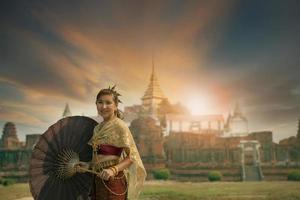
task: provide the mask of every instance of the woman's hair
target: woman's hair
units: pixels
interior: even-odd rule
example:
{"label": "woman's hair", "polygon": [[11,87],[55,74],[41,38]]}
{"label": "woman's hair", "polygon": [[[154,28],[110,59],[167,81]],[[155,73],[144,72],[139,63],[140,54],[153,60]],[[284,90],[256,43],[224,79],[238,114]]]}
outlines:
{"label": "woman's hair", "polygon": [[[116,85],[114,85],[111,89],[110,85],[109,88],[101,89],[98,93],[96,99],[96,104],[97,102],[97,101],[101,96],[106,95],[111,95],[113,98],[113,100],[116,106],[118,106],[118,103],[122,103],[121,99],[120,101],[118,97],[122,95],[118,93],[115,89]],[[123,112],[121,111],[117,108],[117,111],[115,113],[118,118],[122,119],[124,118],[123,116]]]}

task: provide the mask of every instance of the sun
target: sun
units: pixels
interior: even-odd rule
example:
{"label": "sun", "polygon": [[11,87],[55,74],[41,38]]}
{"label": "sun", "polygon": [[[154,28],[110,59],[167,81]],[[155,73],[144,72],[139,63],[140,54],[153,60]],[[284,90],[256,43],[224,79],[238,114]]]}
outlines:
{"label": "sun", "polygon": [[201,115],[212,114],[213,109],[212,106],[212,100],[209,96],[205,95],[193,96],[188,99],[185,106],[188,108],[192,115]]}

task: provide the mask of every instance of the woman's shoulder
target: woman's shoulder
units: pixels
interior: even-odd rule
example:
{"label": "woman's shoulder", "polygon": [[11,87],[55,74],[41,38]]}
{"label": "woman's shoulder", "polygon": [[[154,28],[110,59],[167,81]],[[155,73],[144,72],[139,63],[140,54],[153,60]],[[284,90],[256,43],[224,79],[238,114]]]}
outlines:
{"label": "woman's shoulder", "polygon": [[125,123],[127,122],[125,122],[121,119],[117,118],[116,121],[116,127],[121,130],[128,130],[128,125]]}
{"label": "woman's shoulder", "polygon": [[126,122],[119,118],[115,118],[117,119],[115,121],[117,126],[126,127],[128,127],[126,123]]}
{"label": "woman's shoulder", "polygon": [[94,128],[94,132],[97,131],[98,131],[102,128],[103,124],[101,121],[99,124],[97,124]]}

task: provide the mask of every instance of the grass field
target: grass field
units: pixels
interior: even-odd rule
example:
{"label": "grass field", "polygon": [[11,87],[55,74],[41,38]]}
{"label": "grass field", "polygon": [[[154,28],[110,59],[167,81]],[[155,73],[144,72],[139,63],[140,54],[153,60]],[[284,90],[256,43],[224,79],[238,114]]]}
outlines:
{"label": "grass field", "polygon": [[195,199],[204,200],[239,200],[237,199],[246,200],[260,200],[264,199],[271,200],[293,200],[300,199],[300,182],[216,182],[212,183],[208,182],[196,183],[165,182],[164,182],[148,182],[145,187],[141,196],[141,199],[154,200],[169,200],[173,199],[180,200],[197,200]]}
{"label": "grass field", "polygon": [[5,187],[1,185],[0,188],[0,200],[12,200],[17,199],[22,197],[31,196],[29,189],[29,185],[27,184],[15,184],[13,185],[7,186]]}
{"label": "grass field", "polygon": [[[178,200],[197,200],[195,199],[204,200],[266,200],[300,200],[300,182],[233,182],[197,183],[165,181],[147,181],[141,195],[141,200],[169,200],[173,199]],[[7,187],[0,187],[0,200],[14,200],[23,197],[30,196],[29,188],[27,184],[17,184]]]}

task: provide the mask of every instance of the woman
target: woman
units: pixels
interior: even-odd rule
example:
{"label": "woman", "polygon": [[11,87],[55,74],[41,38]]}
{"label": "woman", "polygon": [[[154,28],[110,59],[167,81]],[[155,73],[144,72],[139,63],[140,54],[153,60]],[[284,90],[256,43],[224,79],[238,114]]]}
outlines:
{"label": "woman", "polygon": [[[146,176],[146,172],[130,131],[125,122],[120,119],[121,114],[117,107],[119,102],[121,102],[118,97],[121,96],[115,90],[115,87],[100,90],[96,99],[97,113],[103,117],[103,121],[95,127],[93,135],[89,143],[93,148],[93,159],[88,166],[86,163],[81,162],[80,166],[84,168],[91,168],[99,173],[94,179],[94,187],[92,188],[91,197],[92,200],[104,199],[111,200],[123,200],[127,199],[132,200],[138,199],[138,196]],[[78,171],[82,172],[85,170],[80,170]]]}

